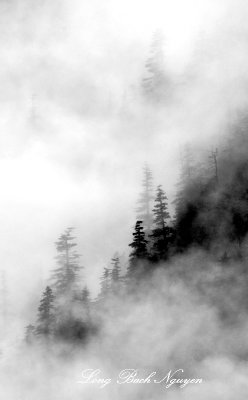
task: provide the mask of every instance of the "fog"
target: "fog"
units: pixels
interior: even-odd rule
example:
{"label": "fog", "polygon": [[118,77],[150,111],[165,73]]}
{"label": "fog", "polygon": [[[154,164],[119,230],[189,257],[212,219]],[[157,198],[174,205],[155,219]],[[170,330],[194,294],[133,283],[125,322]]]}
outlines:
{"label": "fog", "polygon": [[[19,398],[55,399],[103,396],[125,397],[182,399],[199,397],[198,386],[186,390],[165,392],[149,385],[151,392],[143,393],[144,387],[121,390],[112,385],[99,391],[95,386],[90,392],[87,386],[76,386],[80,371],[87,368],[99,368],[114,376],[120,368],[137,368],[167,371],[175,367],[183,368],[194,350],[195,340],[200,337],[200,348],[206,335],[207,357],[199,362],[193,361],[189,374],[204,375],[208,380],[200,394],[200,398],[227,399],[244,397],[246,367],[229,359],[223,349],[231,345],[239,355],[237,340],[244,340],[247,321],[227,332],[221,344],[223,331],[212,304],[200,306],[187,285],[170,283],[170,279],[160,271],[163,287],[156,276],[152,279],[163,294],[167,288],[173,300],[163,321],[164,307],[168,308],[167,298],[145,299],[142,290],[140,303],[134,306],[133,299],[124,307],[133,310],[126,318],[126,323],[134,333],[117,354],[111,355],[111,362],[105,362],[111,340],[122,341],[125,331],[121,321],[114,323],[109,316],[104,323],[105,335],[96,343],[92,343],[77,357],[72,356],[71,371],[66,363],[61,368],[52,357],[50,361],[55,374],[48,378],[40,353],[28,354],[20,347],[24,334],[24,327],[34,320],[41,293],[55,264],[55,241],[67,226],[75,226],[84,279],[94,298],[99,290],[99,276],[116,251],[128,257],[131,238],[136,216],[136,204],[141,187],[143,165],[147,161],[153,173],[154,185],[162,184],[168,196],[171,215],[179,175],[181,146],[188,142],[196,149],[199,159],[206,158],[210,150],[217,147],[238,114],[247,107],[248,67],[247,45],[248,33],[247,24],[248,6],[244,0],[132,1],[55,1],[0,1],[0,41],[1,63],[0,121],[1,243],[1,270],[5,271],[8,296],[8,339],[3,340],[3,360],[6,364],[3,393],[6,399]],[[144,103],[140,90],[153,34],[159,28],[163,33],[166,72],[171,84],[172,96],[165,106]],[[38,358],[37,377],[34,392],[30,392],[29,369],[11,388],[9,379],[17,373],[19,362],[31,366]],[[155,325],[159,336],[143,334],[140,329],[151,331]],[[183,260],[187,266],[192,264],[191,254]],[[167,338],[168,346],[161,346],[162,338]],[[125,311],[120,303],[119,320]],[[190,343],[188,350],[181,344],[185,340]],[[217,357],[212,350],[217,342]],[[168,332],[179,332],[174,337]],[[232,378],[233,385],[225,383]],[[139,316],[150,315],[148,320]],[[184,293],[183,299],[175,300]],[[183,318],[190,322],[184,325]]]}
{"label": "fog", "polygon": [[[101,334],[93,337],[85,347],[79,348],[58,343],[51,346],[38,344],[30,349],[23,344],[14,349],[8,341],[2,352],[0,369],[2,378],[1,393],[8,399],[16,398],[25,399],[33,398],[42,399],[77,399],[82,397],[88,399],[100,396],[104,399],[113,396],[119,399],[132,398],[177,399],[229,399],[243,399],[247,392],[247,348],[245,341],[247,326],[247,317],[239,306],[237,299],[243,297],[245,288],[240,279],[238,292],[228,283],[228,279],[235,280],[234,271],[225,271],[217,264],[207,260],[208,256],[201,252],[185,255],[166,267],[166,272],[162,268],[157,270],[152,279],[140,285],[138,294],[129,297],[129,301],[122,302],[121,298],[110,299],[105,305],[104,318],[98,317],[101,322]],[[144,379],[154,371],[159,384],[153,383],[142,384],[134,383],[117,383],[120,372],[126,368],[137,369],[139,378]],[[204,379],[201,384],[188,384],[181,388],[176,384],[167,387],[166,379],[161,381],[169,372],[184,369],[178,377]],[[82,375],[87,369],[100,370],[99,378],[112,379],[104,387],[99,383],[83,383]],[[224,288],[216,286],[216,278],[221,276],[228,285],[229,289],[228,300],[222,305],[222,295],[226,293]],[[224,307],[228,309],[230,320],[220,317]],[[184,274],[184,281],[176,279],[176,274]],[[202,274],[199,268],[208,269],[208,274]]]}

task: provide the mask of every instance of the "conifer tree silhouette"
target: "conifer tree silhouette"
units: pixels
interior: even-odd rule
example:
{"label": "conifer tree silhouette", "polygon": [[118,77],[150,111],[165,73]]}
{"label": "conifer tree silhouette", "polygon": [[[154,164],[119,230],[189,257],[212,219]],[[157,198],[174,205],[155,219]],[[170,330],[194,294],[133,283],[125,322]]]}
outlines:
{"label": "conifer tree silhouette", "polygon": [[52,290],[49,286],[47,286],[42,296],[38,310],[38,317],[36,329],[36,334],[39,335],[50,336],[53,332],[55,319],[54,312],[54,296]]}

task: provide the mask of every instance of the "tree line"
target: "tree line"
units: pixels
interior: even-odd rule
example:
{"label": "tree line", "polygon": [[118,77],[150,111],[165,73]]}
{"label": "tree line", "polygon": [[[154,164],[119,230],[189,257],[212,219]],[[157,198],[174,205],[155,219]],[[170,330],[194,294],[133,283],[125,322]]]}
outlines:
{"label": "tree line", "polygon": [[44,290],[38,307],[36,323],[28,325],[26,329],[26,342],[31,342],[56,340],[85,341],[100,328],[97,319],[109,300],[115,297],[126,296],[132,285],[150,274],[158,266],[167,269],[170,259],[193,248],[200,248],[211,253],[219,263],[229,264],[230,260],[247,259],[246,236],[248,232],[248,163],[247,158],[248,140],[244,132],[244,124],[236,123],[232,129],[232,133],[224,143],[221,149],[214,149],[207,153],[203,161],[197,161],[193,149],[187,145],[183,150],[181,156],[181,172],[174,201],[174,215],[170,216],[167,194],[160,183],[154,192],[153,175],[149,166],[145,165],[143,172],[142,190],[138,200],[137,217],[129,246],[130,251],[127,269],[124,271],[119,255],[115,254],[111,261],[111,267],[105,267],[100,279],[100,291],[98,297],[93,300],[87,286],[83,284],[81,272],[83,268],[80,261],[74,229],[70,226],[56,241],[56,267],[52,272],[49,285]]}

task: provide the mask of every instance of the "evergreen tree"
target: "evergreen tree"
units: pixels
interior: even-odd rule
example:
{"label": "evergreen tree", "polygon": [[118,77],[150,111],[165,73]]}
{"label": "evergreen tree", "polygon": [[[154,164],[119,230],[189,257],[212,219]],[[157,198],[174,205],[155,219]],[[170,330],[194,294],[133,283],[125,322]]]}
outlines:
{"label": "evergreen tree", "polygon": [[68,228],[59,238],[59,240],[55,243],[58,254],[56,257],[57,263],[57,267],[54,271],[52,278],[54,282],[54,286],[55,292],[57,297],[61,296],[69,298],[77,297],[76,296],[78,292],[78,287],[79,273],[82,267],[79,264],[79,260],[80,256],[75,249],[77,245],[75,242],[75,237],[72,236],[72,232],[73,228]]}
{"label": "evergreen tree", "polygon": [[150,169],[147,164],[145,164],[144,169],[144,177],[142,182],[143,190],[140,194],[140,196],[138,202],[139,206],[136,211],[137,211],[137,217],[138,219],[143,221],[143,225],[145,232],[149,233],[151,229],[152,224],[151,203],[154,197],[153,194],[153,180],[152,173]]}
{"label": "evergreen tree", "polygon": [[[175,244],[178,251],[182,251],[193,243],[200,245],[204,242],[207,243],[207,237],[214,234],[213,233],[209,233],[207,228],[199,223],[198,219],[200,215],[205,216],[206,209],[211,210],[214,201],[207,201],[210,191],[215,189],[216,175],[214,180],[212,172],[210,177],[207,168],[207,160],[204,160],[204,163],[197,163],[194,159],[191,147],[188,144],[183,150],[181,160],[181,173],[178,192],[174,201],[175,207],[175,216],[174,225],[176,233]],[[202,217],[199,218],[203,221]]]}
{"label": "evergreen tree", "polygon": [[218,149],[215,149],[215,151],[212,150],[209,156],[210,164],[210,166],[212,173],[215,184],[218,185],[219,181],[218,164]]}
{"label": "evergreen tree", "polygon": [[145,261],[148,257],[147,245],[148,241],[145,239],[145,235],[142,224],[142,221],[138,220],[135,226],[135,230],[133,234],[133,242],[128,245],[133,248],[133,250],[130,255],[130,260],[128,268],[127,275],[130,276],[136,273],[137,271],[137,266],[140,261]]}
{"label": "evergreen tree", "polygon": [[114,256],[116,257],[113,257],[111,261],[112,261],[112,270],[111,275],[112,281],[114,284],[119,282],[120,278],[120,260],[118,256]]}
{"label": "evergreen tree", "polygon": [[73,342],[71,341],[84,340],[88,333],[88,326],[82,318],[82,302],[81,304],[82,295],[80,292],[80,272],[82,268],[79,263],[80,256],[76,250],[76,245],[75,238],[72,234],[73,228],[68,228],[59,238],[56,243],[56,247],[58,254],[56,258],[57,262],[57,267],[54,271],[52,278],[54,283],[54,287],[56,298],[56,323],[55,336],[63,340]]}
{"label": "evergreen tree", "polygon": [[111,284],[111,272],[109,268],[105,267],[102,275],[100,279],[100,292],[98,298],[98,300],[102,300],[106,298],[110,292]]}
{"label": "evergreen tree", "polygon": [[82,308],[80,312],[81,317],[85,325],[87,325],[89,324],[90,314],[90,302],[91,304],[90,297],[90,293],[87,286],[85,286],[82,291],[81,298],[81,303],[83,307]]}
{"label": "evergreen tree", "polygon": [[30,323],[27,327],[26,325],[25,338],[25,342],[29,345],[30,345],[34,342],[35,334],[35,326],[31,324]]}
{"label": "evergreen tree", "polygon": [[160,259],[166,259],[168,254],[168,247],[171,242],[172,238],[172,228],[168,226],[167,220],[171,217],[168,212],[168,207],[167,198],[163,190],[161,184],[157,188],[157,194],[155,199],[155,203],[153,211],[154,215],[154,228],[150,236],[153,240],[152,251],[152,258],[156,261]]}
{"label": "evergreen tree", "polygon": [[90,293],[86,285],[82,291],[82,301],[84,305],[89,306],[90,300]]}
{"label": "evergreen tree", "polygon": [[177,184],[177,191],[175,199],[172,203],[175,207],[174,224],[177,230],[178,221],[181,220],[181,216],[184,215],[185,211],[190,205],[195,194],[205,190],[205,188],[209,179],[207,170],[207,166],[203,163],[197,162],[195,159],[192,148],[188,143],[183,148],[181,152],[180,163],[180,174],[179,181]]}
{"label": "evergreen tree", "polygon": [[170,86],[168,78],[165,73],[164,62],[164,50],[163,52],[164,41],[163,34],[158,30],[153,36],[151,45],[150,54],[145,65],[147,73],[147,75],[142,81],[142,87],[145,97],[149,100],[153,102],[161,102],[165,100],[168,96],[170,90]]}
{"label": "evergreen tree", "polygon": [[55,318],[54,315],[54,296],[52,290],[49,286],[47,286],[43,294],[38,310],[38,317],[36,329],[36,334],[39,335],[43,335],[48,336],[52,334],[53,333],[54,323]]}
{"label": "evergreen tree", "polygon": [[165,228],[166,222],[166,220],[171,217],[170,216],[167,210],[168,208],[167,197],[164,192],[161,185],[160,184],[157,188],[157,194],[155,199],[155,203],[153,211],[154,215],[154,222],[157,227],[161,229]]}
{"label": "evergreen tree", "polygon": [[111,274],[111,290],[114,295],[118,295],[119,296],[120,294],[122,279],[120,276],[121,267],[120,266],[120,259],[117,253],[112,259],[111,262],[112,267]]}

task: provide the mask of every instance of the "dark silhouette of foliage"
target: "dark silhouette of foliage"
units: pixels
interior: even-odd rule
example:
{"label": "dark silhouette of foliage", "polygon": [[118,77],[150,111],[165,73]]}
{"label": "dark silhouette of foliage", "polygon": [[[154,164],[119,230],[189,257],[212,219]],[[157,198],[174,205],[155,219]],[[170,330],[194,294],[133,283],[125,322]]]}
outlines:
{"label": "dark silhouette of foliage", "polygon": [[168,222],[167,221],[170,217],[168,210],[167,196],[163,190],[161,184],[157,188],[157,194],[155,199],[155,203],[153,211],[154,215],[154,228],[150,236],[152,240],[151,257],[153,261],[165,260],[168,256],[168,252],[170,243],[172,243],[173,233],[172,227],[168,226]]}
{"label": "dark silhouette of foliage", "polygon": [[187,188],[191,186],[193,181],[194,175],[194,160],[192,148],[189,144],[186,144],[181,151],[180,158],[180,174],[179,181],[177,184],[177,190],[176,197],[173,202],[175,209],[175,225],[177,222],[178,218],[184,210],[186,206],[187,202],[188,193],[187,192]]}
{"label": "dark silhouette of foliage", "polygon": [[145,239],[145,235],[144,230],[142,225],[142,221],[138,220],[135,226],[135,230],[133,234],[133,242],[128,245],[134,250],[130,253],[129,267],[128,268],[127,275],[130,276],[134,275],[137,273],[138,267],[139,262],[148,259],[148,255],[147,246],[148,241]]}
{"label": "dark silhouette of foliage", "polygon": [[54,310],[54,296],[52,290],[49,286],[47,286],[42,296],[38,310],[38,316],[36,328],[36,334],[39,335],[47,336],[51,336],[53,332],[55,319]]}
{"label": "dark silhouette of foliage", "polygon": [[[193,264],[187,271],[182,263],[174,276],[181,276],[187,283],[191,281],[193,272],[201,275],[200,266],[211,268],[207,261],[196,263],[197,258],[207,253],[216,260],[213,270],[222,271],[223,266],[232,273],[227,274],[225,279],[213,280],[211,284],[214,295],[210,302],[216,300],[215,294],[221,292],[220,304],[226,289],[220,286],[223,282],[231,291],[233,279],[240,284],[236,273],[243,274],[242,285],[246,290],[248,275],[243,262],[232,263],[233,259],[239,260],[247,256],[248,212],[248,141],[246,133],[248,129],[247,119],[243,119],[241,124],[234,127],[228,143],[233,145],[219,149],[217,158],[217,152],[213,152],[211,158],[213,167],[209,174],[206,173],[209,153],[205,157],[205,163],[198,168],[191,149],[186,148],[183,157],[180,185],[175,204],[176,212],[174,224],[171,227],[167,196],[160,184],[157,188],[152,215],[150,210],[152,197],[152,174],[147,165],[144,170],[143,192],[141,194],[139,212],[140,218],[136,222],[130,245],[131,249],[126,277],[121,277],[120,259],[116,254],[112,259],[110,268],[105,267],[100,280],[100,293],[95,301],[91,301],[87,286],[81,287],[80,276],[79,254],[77,253],[75,239],[72,235],[72,228],[68,228],[56,243],[57,253],[57,267],[53,275],[54,291],[48,286],[43,294],[38,309],[37,326],[27,325],[25,339],[28,345],[39,337],[59,339],[74,343],[76,341],[83,343],[100,328],[105,309],[109,312],[116,312],[114,299],[118,296],[124,299],[139,286],[139,281],[149,287],[150,282],[147,278],[157,262],[162,261],[161,268],[169,267],[169,275],[180,256],[173,260],[175,254],[198,248],[200,252],[194,252]],[[207,296],[205,281],[197,278],[197,288],[201,296]],[[226,320],[229,310],[221,304],[222,319]],[[240,307],[248,308],[243,304],[239,295]],[[232,271],[232,264],[235,264],[236,272]],[[166,262],[171,256],[170,263]],[[247,300],[248,296],[242,296]]]}
{"label": "dark silhouette of foliage", "polygon": [[161,185],[160,184],[157,188],[157,194],[155,199],[154,210],[153,208],[154,218],[154,223],[156,227],[162,229],[164,228],[166,224],[166,219],[167,221],[170,217],[170,216],[168,212],[168,206],[167,197],[164,192]]}
{"label": "dark silhouette of foliage", "polygon": [[[218,259],[226,259],[235,258],[240,258],[242,254],[242,248],[243,242],[248,232],[248,163],[247,158],[248,144],[248,140],[244,138],[244,121],[240,126],[232,127],[233,130],[227,143],[232,143],[232,148],[225,146],[222,151],[218,151],[212,152],[211,157],[212,167],[209,175],[203,175],[199,181],[199,175],[193,173],[193,178],[182,187],[181,194],[183,201],[180,206],[176,211],[175,227],[176,229],[176,251],[183,251],[193,246],[201,247],[216,254]],[[205,159],[207,166],[209,163],[209,159]]]}

